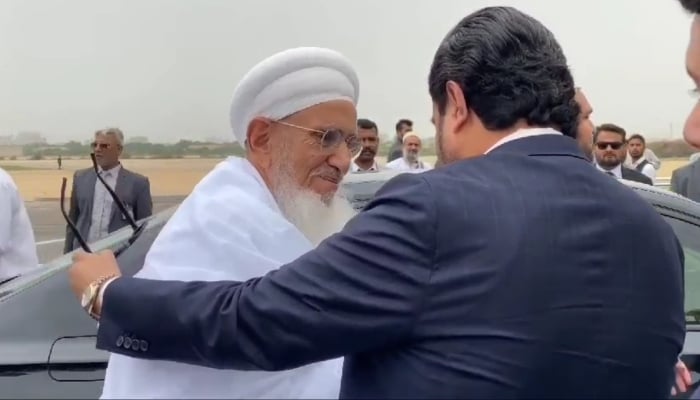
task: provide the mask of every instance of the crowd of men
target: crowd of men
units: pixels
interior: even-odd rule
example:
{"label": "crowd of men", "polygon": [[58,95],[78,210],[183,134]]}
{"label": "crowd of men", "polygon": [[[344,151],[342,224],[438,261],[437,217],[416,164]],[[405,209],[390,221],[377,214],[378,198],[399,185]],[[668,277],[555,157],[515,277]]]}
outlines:
{"label": "crowd of men", "polygon": [[[661,162],[652,150],[646,147],[646,139],[640,134],[628,135],[625,129],[615,124],[605,123],[595,128],[592,132],[593,147],[588,154],[589,148],[584,148],[592,162],[600,171],[618,179],[625,179],[651,185],[656,184],[657,171],[661,168]],[[357,126],[358,137],[362,145],[362,149],[352,162],[350,172],[354,173],[369,172],[376,172],[382,169],[391,169],[408,172],[421,172],[434,167],[421,159],[422,140],[413,130],[413,122],[409,119],[400,119],[395,126],[396,133],[384,165],[377,162],[380,139],[379,130],[376,123],[368,119],[358,119]],[[691,177],[684,178],[685,185],[680,185],[678,175],[691,168],[689,164],[673,172],[671,190],[696,201],[700,200],[692,191],[689,195],[686,184]],[[586,104],[581,104],[582,108],[589,105],[586,100]]]}
{"label": "crowd of men", "polygon": [[[645,153],[645,139],[613,124],[593,125],[592,107],[570,73],[564,52],[551,32],[539,21],[512,7],[487,7],[466,16],[448,33],[434,55],[429,78],[439,167],[433,168],[420,157],[422,142],[409,120],[400,120],[385,167],[405,172],[386,183],[361,213],[336,194],[345,174],[377,172],[378,127],[372,121],[356,118],[360,81],[350,61],[337,51],[320,48],[295,48],[272,55],[252,68],[236,87],[229,115],[234,136],[245,146],[246,156],[220,162],[182,203],[152,244],[141,270],[133,277],[122,276],[113,254],[76,252],[70,272],[71,287],[85,311],[98,321],[97,347],[111,352],[102,398],[665,398],[673,390],[685,391],[691,376],[679,358],[684,342],[683,252],[672,229],[647,202],[616,179],[653,184],[657,159]],[[87,235],[105,231],[104,206],[96,201],[75,206],[103,210],[85,213]],[[700,110],[692,111],[684,132],[687,142],[700,146]],[[700,1],[680,1],[690,11],[700,14]],[[692,35],[700,35],[700,19],[695,18]]]}

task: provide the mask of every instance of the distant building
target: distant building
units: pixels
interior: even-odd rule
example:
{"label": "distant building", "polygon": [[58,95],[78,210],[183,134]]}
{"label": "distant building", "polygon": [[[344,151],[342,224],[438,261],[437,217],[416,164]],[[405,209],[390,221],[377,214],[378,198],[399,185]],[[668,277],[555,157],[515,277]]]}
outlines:
{"label": "distant building", "polygon": [[46,138],[38,132],[19,132],[15,137],[12,144],[20,146],[36,144],[47,144]]}
{"label": "distant building", "polygon": [[230,138],[229,136],[224,137],[214,136],[205,137],[204,142],[209,143],[222,144],[231,142],[234,140],[234,136],[230,134]]}

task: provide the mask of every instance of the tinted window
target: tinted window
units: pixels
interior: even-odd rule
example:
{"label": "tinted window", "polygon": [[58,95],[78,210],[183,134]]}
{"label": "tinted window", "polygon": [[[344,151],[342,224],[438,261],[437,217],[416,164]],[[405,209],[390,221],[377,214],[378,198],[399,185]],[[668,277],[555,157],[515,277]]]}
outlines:
{"label": "tinted window", "polygon": [[347,183],[344,186],[344,195],[350,202],[355,210],[361,210],[370,201],[385,182],[386,181],[365,181],[367,182]]}
{"label": "tinted window", "polygon": [[683,247],[685,255],[685,299],[686,321],[689,323],[700,323],[700,227],[674,218],[666,217],[666,220],[670,223]]}

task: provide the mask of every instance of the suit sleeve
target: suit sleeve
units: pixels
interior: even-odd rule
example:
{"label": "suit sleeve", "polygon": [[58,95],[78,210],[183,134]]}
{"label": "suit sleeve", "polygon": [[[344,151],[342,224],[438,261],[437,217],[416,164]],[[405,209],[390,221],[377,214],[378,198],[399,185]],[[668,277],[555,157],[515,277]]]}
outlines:
{"label": "suit sleeve", "polygon": [[[70,199],[70,203],[69,208],[68,215],[70,219],[73,223],[76,223],[79,215],[78,204],[76,196],[76,180],[78,175],[76,171],[73,175],[71,188]],[[75,237],[68,224],[66,224],[66,228],[64,248],[64,254],[73,251],[73,244]]]}
{"label": "suit sleeve", "polygon": [[[409,338],[421,308],[434,263],[436,207],[427,183],[421,175],[403,174],[387,183],[365,209],[348,223],[343,231],[328,238],[314,250],[263,277],[243,282],[192,282],[154,281],[123,277],[114,281],[106,288],[98,336],[98,348],[139,358],[168,360],[216,368],[276,371],[396,344]],[[148,343],[148,351],[127,349],[119,346],[126,335]]]}
{"label": "suit sleeve", "polygon": [[150,180],[145,176],[137,197],[135,210],[134,211],[134,217],[137,221],[151,216],[153,204],[152,203],[152,198],[150,188]]}
{"label": "suit sleeve", "polygon": [[677,170],[673,170],[670,182],[670,188],[669,186],[670,191],[674,192],[675,193],[679,193],[679,186]]}
{"label": "suit sleeve", "polygon": [[675,193],[679,194],[683,196],[687,196],[685,188],[685,182],[683,171],[682,169],[677,169],[673,171],[670,184],[670,190]]}

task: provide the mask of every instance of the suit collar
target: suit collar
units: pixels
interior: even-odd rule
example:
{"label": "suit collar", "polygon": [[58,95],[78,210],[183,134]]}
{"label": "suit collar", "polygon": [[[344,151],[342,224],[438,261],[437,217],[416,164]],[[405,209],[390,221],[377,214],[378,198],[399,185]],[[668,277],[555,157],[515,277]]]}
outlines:
{"label": "suit collar", "polygon": [[596,163],[594,163],[597,169],[605,173],[610,172],[614,174],[616,178],[622,178],[625,174],[625,168],[621,165],[623,164],[618,164],[618,165],[609,170],[607,170]]}
{"label": "suit collar", "polygon": [[500,154],[512,153],[530,156],[569,156],[579,158],[589,163],[589,160],[579,148],[577,142],[573,139],[563,135],[542,134],[533,136],[526,136],[502,143],[501,145],[491,150],[486,156]]}

